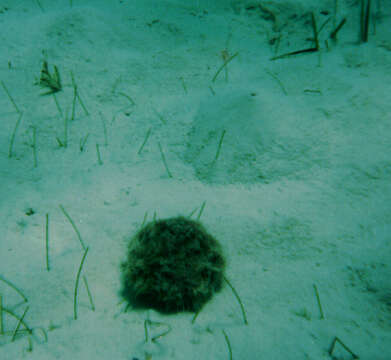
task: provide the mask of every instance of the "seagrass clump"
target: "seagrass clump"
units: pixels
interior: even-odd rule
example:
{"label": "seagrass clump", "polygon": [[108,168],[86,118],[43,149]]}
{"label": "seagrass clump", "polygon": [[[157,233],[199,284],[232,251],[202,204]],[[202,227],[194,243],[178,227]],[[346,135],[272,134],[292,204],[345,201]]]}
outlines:
{"label": "seagrass clump", "polygon": [[163,313],[176,313],[184,311],[193,312],[198,312],[203,306],[214,294],[222,289],[224,279],[225,261],[221,246],[217,240],[205,230],[201,223],[182,216],[150,222],[138,231],[131,239],[128,246],[127,260],[121,264],[123,288],[121,294],[133,308],[144,309],[151,308]]}

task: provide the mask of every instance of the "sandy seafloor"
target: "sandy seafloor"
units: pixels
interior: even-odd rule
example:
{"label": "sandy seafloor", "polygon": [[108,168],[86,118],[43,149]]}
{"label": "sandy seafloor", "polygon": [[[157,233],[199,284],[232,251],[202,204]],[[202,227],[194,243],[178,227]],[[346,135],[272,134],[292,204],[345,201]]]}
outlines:
{"label": "sandy seafloor", "polygon": [[[335,15],[333,1],[287,1],[72,0],[42,1],[24,0],[0,0],[0,216],[0,276],[21,291],[28,301],[4,281],[0,281],[3,332],[0,336],[0,359],[125,359],[230,359],[224,331],[230,342],[233,360],[332,359],[328,351],[336,336],[360,359],[383,360],[391,359],[391,4],[382,0],[372,0],[368,43],[360,43],[360,1],[340,0]],[[227,285],[208,303],[192,325],[192,314],[162,315],[152,310],[126,312],[121,297],[120,263],[125,259],[128,239],[145,221],[179,215],[196,217],[204,203],[200,221],[221,242],[228,261],[226,274],[242,299],[249,323],[245,326],[238,303]],[[63,89],[55,95],[40,96],[47,90],[38,86],[43,61],[47,61],[51,75],[57,65]],[[74,287],[84,249],[60,206],[70,215],[89,249],[81,274],[78,297],[78,318],[74,321]],[[319,50],[271,61],[271,57],[314,46],[310,12],[314,13],[319,33]],[[145,343],[144,320],[164,323],[148,329],[152,337],[171,327],[167,336]],[[351,360],[352,355],[337,342],[332,357]],[[47,213],[50,272],[46,268],[45,246]],[[346,21],[334,41],[328,36],[345,17]],[[83,278],[87,280],[96,310],[92,309]],[[214,78],[221,65],[234,55],[230,63]],[[79,96],[74,103],[73,74]],[[322,308],[322,318],[315,292],[316,286]],[[11,138],[19,118],[19,122],[11,147]],[[24,314],[22,325],[15,320]]]}

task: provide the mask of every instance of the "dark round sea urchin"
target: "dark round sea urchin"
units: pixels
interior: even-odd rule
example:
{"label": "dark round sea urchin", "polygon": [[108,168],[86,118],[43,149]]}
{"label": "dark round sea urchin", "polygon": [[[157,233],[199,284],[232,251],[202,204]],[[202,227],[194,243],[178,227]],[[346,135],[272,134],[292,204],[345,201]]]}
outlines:
{"label": "dark round sea urchin", "polygon": [[122,296],[135,308],[151,308],[164,313],[175,313],[183,311],[198,312],[206,302],[212,298],[213,294],[221,290],[224,278],[225,262],[221,246],[216,239],[205,230],[201,223],[182,216],[149,222],[129,241],[127,259],[121,266],[123,277],[123,283]]}

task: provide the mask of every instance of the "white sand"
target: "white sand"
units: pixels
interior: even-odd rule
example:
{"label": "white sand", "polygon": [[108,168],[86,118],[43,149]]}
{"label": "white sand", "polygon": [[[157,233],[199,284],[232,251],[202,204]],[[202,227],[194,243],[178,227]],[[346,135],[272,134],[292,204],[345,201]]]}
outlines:
{"label": "white sand", "polygon": [[[336,336],[362,359],[382,360],[391,359],[391,209],[391,56],[390,3],[382,0],[371,1],[377,29],[371,23],[368,43],[359,44],[359,7],[354,0],[340,1],[336,20],[332,17],[333,1],[266,1],[261,10],[256,1],[102,0],[74,0],[72,9],[68,0],[41,0],[42,12],[34,0],[4,0],[0,2],[0,78],[23,115],[10,153],[10,139],[19,115],[4,90],[0,87],[0,275],[22,291],[28,302],[1,280],[0,293],[5,310],[2,316],[5,334],[0,335],[0,359],[140,359],[230,359],[223,329],[230,339],[233,359],[330,359],[328,349]],[[228,285],[206,305],[193,325],[191,314],[164,316],[155,311],[127,311],[120,298],[120,264],[125,258],[127,241],[146,218],[196,214],[205,200],[201,221],[222,244],[228,261],[227,275],[243,300],[250,325],[244,325],[239,306]],[[84,282],[80,278],[77,321],[73,309],[75,278],[84,252],[74,230],[60,208],[60,203],[75,222],[89,251],[82,272],[88,281],[96,308],[92,311]],[[44,90],[35,85],[45,58],[51,71],[58,66],[64,89],[56,94],[63,116],[58,111],[53,96],[39,96]],[[309,11],[314,11],[318,26],[331,17],[319,36],[321,51],[273,61],[278,37],[282,36],[276,55],[313,46]],[[56,137],[65,144],[64,115],[71,117],[73,96],[72,71],[88,116],[77,100],[74,120],[68,119],[67,147],[60,147]],[[144,341],[144,321],[148,319],[166,324],[150,328],[151,337],[171,326],[172,331],[154,343]],[[49,273],[45,267],[45,216],[49,213]],[[24,321],[34,332],[30,337],[22,324],[12,340],[17,321],[9,312],[21,317],[28,306]],[[345,16],[347,21],[334,44],[327,36]],[[353,358],[339,343],[332,354],[338,359]],[[237,54],[213,83],[212,79],[226,57]],[[325,319],[321,319],[313,285],[318,289]],[[225,134],[217,161],[212,165],[223,130]],[[37,163],[34,167],[33,128],[36,133]],[[158,143],[164,152],[171,179],[162,161]],[[138,151],[150,128],[150,137],[139,155]],[[85,150],[80,152],[80,140],[88,134]],[[102,164],[98,162],[95,144],[99,144]]]}

